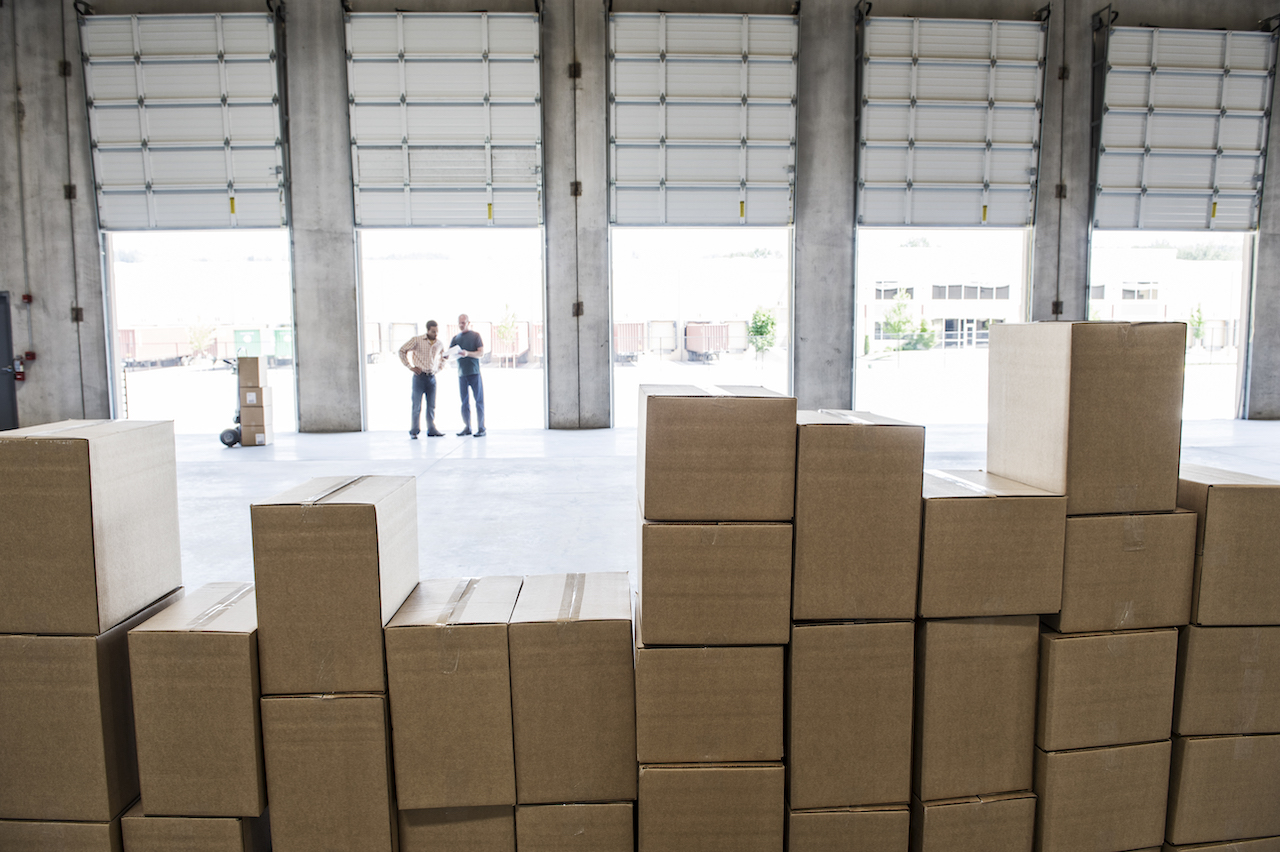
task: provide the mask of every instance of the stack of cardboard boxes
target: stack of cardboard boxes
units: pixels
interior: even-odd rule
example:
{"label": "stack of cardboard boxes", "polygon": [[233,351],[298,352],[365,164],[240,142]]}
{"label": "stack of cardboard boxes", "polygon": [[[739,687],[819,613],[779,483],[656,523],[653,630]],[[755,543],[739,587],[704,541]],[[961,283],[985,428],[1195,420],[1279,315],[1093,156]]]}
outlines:
{"label": "stack of cardboard boxes", "polygon": [[120,818],[139,795],[127,632],[173,602],[181,579],[174,441],[171,423],[69,421],[0,433],[0,553],[0,796],[0,848],[113,852],[120,849]]}
{"label": "stack of cardboard boxes", "polygon": [[241,357],[237,359],[240,402],[239,407],[241,446],[263,446],[273,443],[272,389],[268,386],[268,359],[264,356],[252,357]]}

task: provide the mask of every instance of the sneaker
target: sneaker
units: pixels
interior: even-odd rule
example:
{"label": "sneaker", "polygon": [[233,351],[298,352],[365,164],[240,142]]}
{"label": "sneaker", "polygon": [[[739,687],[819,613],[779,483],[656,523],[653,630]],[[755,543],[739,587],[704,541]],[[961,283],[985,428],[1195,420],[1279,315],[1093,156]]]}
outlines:
{"label": "sneaker", "polygon": [[428,437],[439,437],[444,436],[444,433],[439,431],[430,431],[427,433]]}
{"label": "sneaker", "polygon": [[478,438],[486,436],[486,430],[483,428],[474,433],[474,437]]}
{"label": "sneaker", "polygon": [[410,438],[414,440],[418,440],[418,434],[414,433],[410,433]]}
{"label": "sneaker", "polygon": [[471,430],[468,427],[457,433],[456,432],[457,436],[464,436],[472,434]]}

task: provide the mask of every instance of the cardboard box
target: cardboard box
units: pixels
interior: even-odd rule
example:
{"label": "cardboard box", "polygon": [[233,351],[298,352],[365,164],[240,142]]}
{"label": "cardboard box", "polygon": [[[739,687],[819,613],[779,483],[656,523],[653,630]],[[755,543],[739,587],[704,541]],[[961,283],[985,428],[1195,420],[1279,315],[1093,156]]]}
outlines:
{"label": "cardboard box", "polygon": [[1209,627],[1189,626],[1181,630],[1178,664],[1178,684],[1173,730],[1182,736],[1267,733],[1280,731],[1280,627]]}
{"label": "cardboard box", "polygon": [[118,817],[110,822],[83,822],[15,821],[0,819],[0,848],[6,852],[108,852],[123,852],[120,821]]}
{"label": "cardboard box", "polygon": [[238,386],[243,388],[265,387],[268,383],[268,358],[264,356],[255,356],[251,357],[241,356],[237,358]]}
{"label": "cardboard box", "polygon": [[679,763],[751,761],[777,761],[783,758],[783,650],[782,646],[730,647],[649,648],[641,646],[635,651],[637,757],[640,763]]}
{"label": "cardboard box", "polygon": [[271,849],[269,816],[264,812],[260,817],[203,817],[147,816],[141,803],[137,803],[122,817],[121,826],[125,849],[129,852],[255,852],[267,852]]}
{"label": "cardboard box", "polygon": [[1280,516],[1280,482],[1196,465],[1182,466],[1178,492],[1178,504],[1197,513],[1196,576],[1191,621],[1203,625],[1280,625],[1280,526],[1275,519]]}
{"label": "cardboard box", "polygon": [[798,411],[793,616],[795,620],[910,619],[915,616],[919,566],[921,495],[925,428],[862,412],[826,411]]}
{"label": "cardboard box", "polygon": [[633,852],[635,847],[634,808],[631,802],[600,804],[566,804],[531,806],[521,806],[516,809],[516,847],[523,852]]}
{"label": "cardboard box", "polygon": [[184,598],[130,631],[128,639],[140,786],[147,815],[230,817],[258,817],[266,807],[258,687],[257,620],[252,583],[213,583],[186,594]]}
{"label": "cardboard box", "polygon": [[516,804],[507,625],[521,587],[520,577],[489,577],[469,580],[426,580],[419,584],[387,626],[385,633],[390,710],[395,723],[392,735],[399,807],[405,810]]}
{"label": "cardboard box", "polygon": [[1280,835],[1280,735],[1233,737],[1178,737],[1174,739],[1166,841],[1178,845]]}
{"label": "cardboard box", "polygon": [[1017,482],[977,471],[925,471],[923,483],[923,528],[921,552],[919,615],[926,618],[1020,615],[1058,612],[1061,602],[1066,498]]}
{"label": "cardboard box", "polygon": [[139,793],[127,641],[128,631],[173,603],[181,591],[165,598],[98,637],[0,635],[0,780],[0,819],[107,823],[120,815]]}
{"label": "cardboard box", "polygon": [[369,852],[394,852],[397,847],[397,824],[385,696],[373,694],[337,694],[329,695],[263,697],[262,702],[263,737],[274,852],[339,852],[356,849]]}
{"label": "cardboard box", "polygon": [[1032,852],[1036,815],[1036,796],[1030,792],[1014,792],[938,801],[922,802],[917,798],[912,804],[912,852]]}
{"label": "cardboard box", "polygon": [[253,386],[242,386],[239,391],[240,395],[240,407],[242,411],[246,408],[257,407],[268,407],[273,405],[273,395],[271,387]]}
{"label": "cardboard box", "polygon": [[905,804],[802,811],[793,809],[789,811],[787,827],[787,849],[791,852],[908,852],[911,814]]}
{"label": "cardboard box", "polygon": [[702,524],[646,522],[641,518],[639,541],[639,585],[640,603],[637,614],[644,643],[651,645],[782,645],[788,641],[791,607],[792,526],[788,524]]}
{"label": "cardboard box", "polygon": [[1068,496],[1068,515],[1080,515],[1172,511],[1177,505],[1177,473],[1180,449],[1186,331],[1185,323],[1046,322],[1027,324],[996,324],[990,334],[987,465],[990,472]]}
{"label": "cardboard box", "polygon": [[526,576],[508,627],[517,800],[521,804],[634,800],[637,784],[635,690],[629,578],[625,572]]}
{"label": "cardboard box", "polygon": [[1045,622],[1062,633],[1141,629],[1184,625],[1189,621],[1194,560],[1194,515],[1186,511],[1167,514],[1091,516],[1067,519],[1061,613],[1045,615]]}
{"label": "cardboard box", "polygon": [[172,422],[116,421],[67,421],[0,433],[0,516],[7,520],[0,528],[0,633],[94,635],[105,632],[178,587],[181,579],[174,438]]}
{"label": "cardboard box", "polygon": [[258,427],[271,426],[273,422],[273,407],[270,405],[245,406],[240,409],[240,423],[242,427]]}
{"label": "cardboard box", "polygon": [[1045,752],[1036,748],[1036,772],[1035,791],[1039,799],[1035,852],[1115,852],[1150,847],[1163,841],[1169,776],[1170,742],[1161,742],[1065,752]]}
{"label": "cardboard box", "polygon": [[260,426],[248,426],[241,424],[241,446],[249,447],[270,445],[274,443],[274,434],[272,425]]}
{"label": "cardboard box", "polygon": [[321,477],[251,507],[259,630],[258,635],[262,695],[343,692],[385,692],[383,629],[419,581],[416,490],[414,477],[366,476],[362,477]]}
{"label": "cardboard box", "polygon": [[735,764],[665,765],[641,766],[639,776],[638,823],[638,852],[775,852],[783,848],[785,811],[784,788],[784,767],[780,764]]}
{"label": "cardboard box", "polygon": [[435,852],[440,849],[455,852],[516,852],[514,809],[511,805],[499,806],[405,810],[399,811],[399,852]]}
{"label": "cardboard box", "polygon": [[1178,633],[1173,628],[1151,630],[1116,633],[1066,634],[1047,631],[1041,633],[1038,715],[1036,745],[1044,751],[1059,751],[1154,741],[1170,738],[1178,652]]}
{"label": "cardboard box", "polygon": [[911,787],[914,625],[910,622],[888,623],[798,624],[793,630],[788,673],[788,802],[793,809],[808,809],[897,802],[909,799]]}
{"label": "cardboard box", "polygon": [[913,793],[924,801],[978,795],[988,791],[1030,789],[1032,778],[1032,751],[1035,728],[1039,629],[1034,615],[999,618],[928,621],[917,624],[916,651],[915,765]]}
{"label": "cardboard box", "polygon": [[796,400],[759,387],[726,386],[709,390],[691,385],[641,385],[639,389],[637,487],[643,518],[661,521],[790,521],[793,515],[796,462]]}
{"label": "cardboard box", "polygon": [[1199,844],[1180,846],[1169,844],[1163,845],[1163,852],[1280,852],[1280,837],[1232,841],[1224,843]]}

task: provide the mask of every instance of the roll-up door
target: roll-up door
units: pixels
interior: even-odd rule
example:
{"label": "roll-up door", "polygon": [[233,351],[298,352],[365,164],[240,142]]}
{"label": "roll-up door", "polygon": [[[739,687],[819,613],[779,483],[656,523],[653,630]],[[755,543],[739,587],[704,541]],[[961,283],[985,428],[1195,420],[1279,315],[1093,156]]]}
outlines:
{"label": "roll-up door", "polygon": [[536,226],[542,222],[542,122],[540,92],[539,22],[536,14],[357,13],[347,15],[348,75],[356,220],[363,227],[477,225]]}
{"label": "roll-up door", "polygon": [[611,14],[609,30],[609,166],[611,223],[623,225],[788,225],[792,220],[795,168],[797,19],[792,16],[640,14]]}
{"label": "roll-up door", "polygon": [[286,224],[285,179],[277,73],[275,21],[267,14],[184,14],[81,17],[80,30],[100,227],[109,230],[278,227]]}
{"label": "roll-up door", "polygon": [[1139,27],[1103,27],[1095,33],[1095,83],[1103,95],[1094,104],[1096,170],[1093,227],[1101,229],[1212,230],[1250,230],[1257,227],[1276,59],[1276,34],[1263,32],[1182,30]]}
{"label": "roll-up door", "polygon": [[1047,22],[890,18],[868,17],[862,21],[857,216],[859,224],[886,226],[1026,226],[1032,223],[1038,170]]}

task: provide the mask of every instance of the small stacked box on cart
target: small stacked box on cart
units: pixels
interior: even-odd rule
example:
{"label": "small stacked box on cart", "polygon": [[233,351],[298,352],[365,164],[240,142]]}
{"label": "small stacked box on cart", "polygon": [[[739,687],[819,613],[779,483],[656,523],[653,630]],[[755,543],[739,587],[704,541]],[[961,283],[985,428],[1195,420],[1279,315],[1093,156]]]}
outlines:
{"label": "small stacked box on cart", "polygon": [[273,443],[272,391],[268,384],[268,360],[266,356],[238,357],[237,370],[239,390],[239,421],[242,446],[265,446]]}

